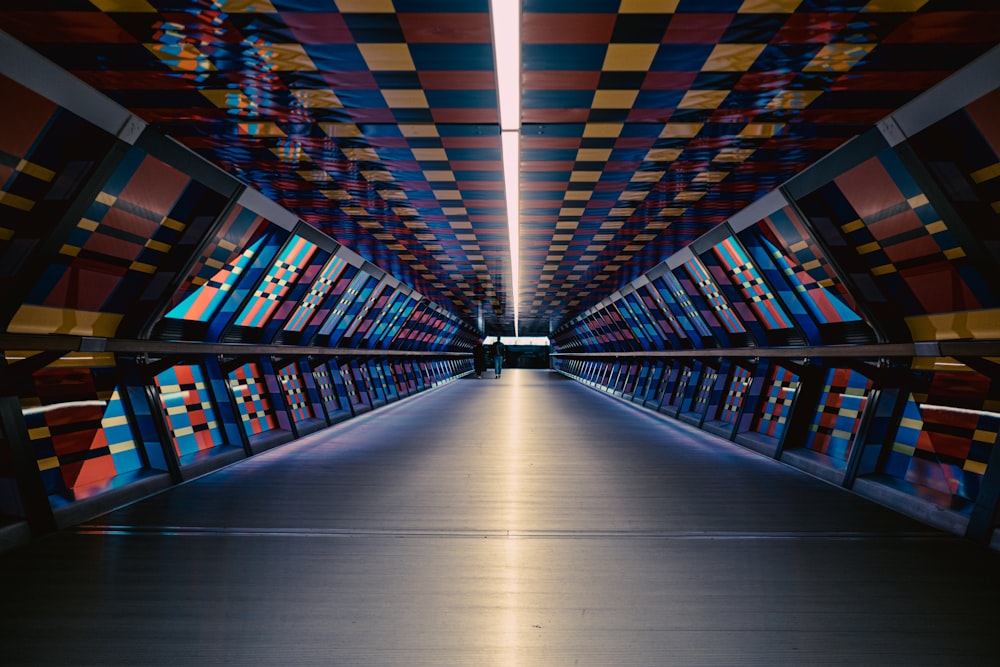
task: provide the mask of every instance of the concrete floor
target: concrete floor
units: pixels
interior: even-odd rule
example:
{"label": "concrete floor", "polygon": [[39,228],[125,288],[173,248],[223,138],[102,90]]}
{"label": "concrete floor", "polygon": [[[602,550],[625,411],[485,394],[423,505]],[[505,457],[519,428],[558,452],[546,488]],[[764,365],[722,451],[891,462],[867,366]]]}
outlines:
{"label": "concrete floor", "polygon": [[382,665],[592,667],[692,665],[1000,665],[1000,558],[976,545],[945,535],[748,450],[624,404],[548,371],[506,370],[501,378],[464,379],[249,459],[0,558],[0,665]]}

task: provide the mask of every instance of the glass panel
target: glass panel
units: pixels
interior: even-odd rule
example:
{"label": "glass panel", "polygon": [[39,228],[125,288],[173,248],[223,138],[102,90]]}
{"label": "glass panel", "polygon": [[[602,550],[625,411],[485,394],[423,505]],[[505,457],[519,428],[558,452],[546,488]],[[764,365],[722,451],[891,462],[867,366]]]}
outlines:
{"label": "glass panel", "polygon": [[155,379],[161,404],[167,415],[167,421],[174,447],[178,456],[182,457],[220,445],[225,442],[216,416],[211,397],[200,367],[189,365],[177,365],[158,374]]}

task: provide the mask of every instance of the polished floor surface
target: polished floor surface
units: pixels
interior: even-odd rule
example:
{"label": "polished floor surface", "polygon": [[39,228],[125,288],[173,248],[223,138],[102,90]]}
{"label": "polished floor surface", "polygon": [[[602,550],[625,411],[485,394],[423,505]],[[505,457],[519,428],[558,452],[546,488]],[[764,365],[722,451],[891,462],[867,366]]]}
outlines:
{"label": "polished floor surface", "polygon": [[0,665],[235,665],[591,667],[694,665],[1000,665],[1000,561],[998,555],[930,529],[757,454],[625,404],[548,371],[507,370],[500,379],[465,379],[268,452],[0,557]]}

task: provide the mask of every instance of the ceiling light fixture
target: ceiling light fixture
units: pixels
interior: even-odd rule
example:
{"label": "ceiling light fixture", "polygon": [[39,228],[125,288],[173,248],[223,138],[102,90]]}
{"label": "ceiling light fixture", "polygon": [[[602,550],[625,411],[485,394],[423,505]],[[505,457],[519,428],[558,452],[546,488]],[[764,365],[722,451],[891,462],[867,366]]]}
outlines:
{"label": "ceiling light fixture", "polygon": [[521,43],[520,36],[521,0],[490,0],[491,23],[498,90],[502,155],[511,260],[511,283],[509,293],[514,315],[514,335],[518,336],[519,320],[519,160]]}

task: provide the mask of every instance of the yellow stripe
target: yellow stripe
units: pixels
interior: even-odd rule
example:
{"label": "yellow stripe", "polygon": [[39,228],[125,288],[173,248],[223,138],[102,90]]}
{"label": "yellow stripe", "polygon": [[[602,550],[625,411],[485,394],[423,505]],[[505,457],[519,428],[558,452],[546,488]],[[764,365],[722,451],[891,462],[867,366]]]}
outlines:
{"label": "yellow stripe", "polygon": [[1000,176],[1000,163],[995,163],[995,164],[975,171],[970,174],[971,177],[977,184]]}
{"label": "yellow stripe", "polygon": [[26,211],[31,211],[36,202],[7,192],[0,191],[0,204]]}
{"label": "yellow stripe", "polygon": [[45,470],[55,469],[59,467],[59,461],[57,457],[49,457],[51,458],[42,459],[38,461],[38,467],[40,471],[47,471]]}
{"label": "yellow stripe", "polygon": [[21,172],[47,182],[51,182],[55,178],[56,172],[31,162],[22,159],[16,169]]}
{"label": "yellow stripe", "polygon": [[842,231],[846,233],[849,233],[861,228],[864,226],[864,221],[857,219],[846,224],[841,227]]}
{"label": "yellow stripe", "polygon": [[48,427],[39,427],[37,428],[29,429],[28,433],[31,440],[38,440],[47,438],[51,437],[51,433]]}

